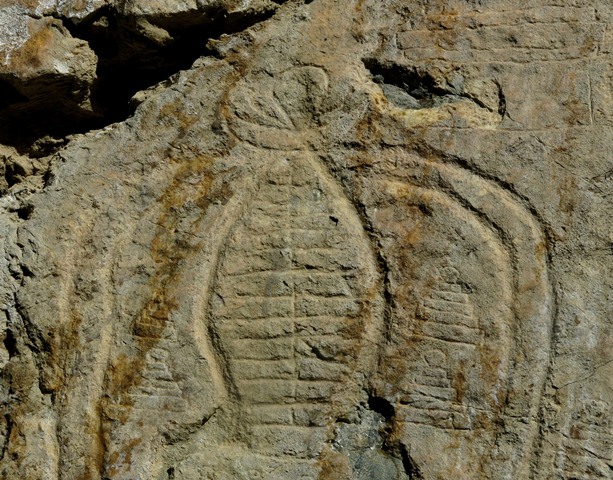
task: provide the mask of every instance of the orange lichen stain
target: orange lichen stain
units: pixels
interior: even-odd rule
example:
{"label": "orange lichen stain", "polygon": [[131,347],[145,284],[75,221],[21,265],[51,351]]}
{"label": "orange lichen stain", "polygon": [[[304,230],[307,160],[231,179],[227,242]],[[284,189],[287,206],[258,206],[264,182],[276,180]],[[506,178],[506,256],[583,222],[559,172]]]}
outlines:
{"label": "orange lichen stain", "polygon": [[[481,370],[481,379],[486,385],[497,386],[495,391],[491,391],[491,401],[488,402],[491,408],[491,412],[497,415],[501,413],[504,409],[506,402],[507,391],[505,387],[506,383],[501,379],[506,377],[506,372],[505,370],[508,365],[503,365],[501,359],[500,353],[496,347],[486,345],[479,348],[478,364]],[[503,382],[502,386],[499,382]]]}
{"label": "orange lichen stain", "polygon": [[543,238],[542,240],[537,243],[536,242],[535,251],[535,255],[539,260],[543,261],[546,259],[548,252],[548,245],[547,241]]}
{"label": "orange lichen stain", "polygon": [[462,403],[464,397],[467,390],[467,379],[465,374],[466,362],[462,359],[457,366],[457,368],[454,373],[452,381],[452,385],[456,392],[456,402]]}
{"label": "orange lichen stain", "polygon": [[452,10],[442,14],[436,18],[439,27],[445,30],[450,30],[456,27],[465,27],[465,23],[462,18],[462,13],[456,10]]}
{"label": "orange lichen stain", "polygon": [[72,367],[68,365],[75,352],[79,352],[79,337],[78,332],[83,319],[76,311],[72,311],[72,317],[66,324],[62,325],[57,329],[53,329],[46,334],[45,345],[45,349],[48,353],[46,360],[47,366],[41,372],[41,389],[46,392],[59,391],[66,382],[66,373],[72,371]]}
{"label": "orange lichen stain", "polygon": [[121,354],[111,361],[107,373],[107,391],[110,397],[117,397],[122,393],[127,392],[130,388],[138,383],[139,379],[139,374],[144,364],[144,355],[139,355],[135,358],[130,358],[124,354]]}
{"label": "orange lichen stain", "polygon": [[600,41],[593,35],[590,36],[586,35],[584,43],[579,45],[579,50],[580,54],[584,57],[589,57],[593,55],[598,49],[600,45]]}
{"label": "orange lichen stain", "polygon": [[27,8],[31,10],[36,9],[38,6],[39,8],[40,0],[20,0],[20,5]]}
{"label": "orange lichen stain", "polygon": [[318,480],[350,480],[352,477],[352,470],[347,457],[337,452],[326,450],[320,454],[317,463],[320,468],[320,471],[318,476]]}
{"label": "orange lichen stain", "polygon": [[87,3],[89,3],[85,0],[74,0],[71,4],[71,10],[74,11],[86,11],[87,7],[88,7]]}
{"label": "orange lichen stain", "polygon": [[407,353],[413,345],[410,339],[403,340],[399,339],[399,343],[402,342],[402,345],[391,345],[388,351],[384,357],[385,361],[380,364],[380,374],[382,378],[385,378],[385,382],[392,386],[391,394],[397,393],[402,390],[402,385],[406,383],[406,379],[410,376],[410,368],[407,362]]}
{"label": "orange lichen stain", "polygon": [[[380,128],[383,118],[380,108],[371,108],[367,115],[364,115],[358,122],[355,127],[355,132],[354,137],[352,140],[363,145],[375,145],[381,142],[383,138]],[[376,97],[372,105],[376,107]]]}
{"label": "orange lichen stain", "polygon": [[183,104],[179,102],[173,101],[174,102],[169,102],[162,106],[160,110],[160,121],[163,121],[167,119],[171,122],[173,126],[178,127],[178,133],[177,140],[183,138],[190,129],[197,121],[199,117],[197,114],[187,115]]}
{"label": "orange lichen stain", "polygon": [[576,177],[568,176],[558,183],[557,187],[556,187],[559,199],[558,204],[558,211],[567,214],[570,218],[573,214],[577,204],[577,200],[575,196],[576,191],[577,192],[581,190],[577,188],[577,182],[575,178]]}
{"label": "orange lichen stain", "polygon": [[[129,419],[131,402],[128,392],[142,381],[141,373],[146,363],[146,354],[159,343],[172,313],[177,307],[177,302],[174,296],[174,286],[178,280],[179,270],[187,258],[201,250],[204,240],[196,232],[202,219],[211,203],[230,196],[229,186],[225,185],[214,186],[214,175],[209,171],[213,158],[201,156],[179,164],[173,180],[163,194],[161,198],[162,207],[156,223],[158,227],[151,245],[151,254],[157,264],[156,272],[151,281],[151,295],[136,319],[133,328],[136,345],[134,357],[122,354],[111,361],[106,377],[106,390],[113,399],[121,399],[121,406],[114,414],[119,422],[125,422]],[[188,210],[196,211],[186,223],[183,217]],[[172,158],[169,163],[180,163]]]}
{"label": "orange lichen stain", "polygon": [[570,428],[569,433],[569,437],[573,439],[580,439],[581,437],[581,429],[575,424],[573,424]]}
{"label": "orange lichen stain", "polygon": [[87,477],[83,480],[93,480],[101,477],[104,465],[104,460],[106,449],[106,438],[104,432],[104,421],[103,423],[104,414],[102,401],[100,398],[96,405],[97,413],[97,423],[92,427],[92,431],[88,433],[90,438],[94,439],[92,443],[94,448],[93,457],[94,468],[89,468],[87,471]]}
{"label": "orange lichen stain", "polygon": [[30,37],[25,44],[15,51],[11,53],[11,64],[14,66],[20,66],[26,68],[39,68],[42,64],[42,58],[44,58],[53,43],[53,37],[52,26],[48,24],[42,27],[37,27],[30,33]]}
{"label": "orange lichen stain", "polygon": [[124,465],[129,465],[132,461],[132,454],[135,448],[142,443],[142,439],[132,439],[124,448],[124,449],[118,452],[115,452],[109,456],[107,463],[111,466],[106,470],[106,475],[110,478],[114,478],[121,472],[120,468]]}
{"label": "orange lichen stain", "polygon": [[[156,222],[159,226],[152,244],[152,254],[154,259],[159,265],[156,281],[164,283],[174,276],[178,267],[178,262],[184,259],[201,248],[203,239],[197,237],[195,230],[205,214],[210,204],[217,201],[225,203],[231,194],[228,184],[214,186],[215,177],[209,169],[213,161],[211,157],[201,156],[180,164],[174,179],[161,197],[162,211]],[[183,222],[183,211],[197,209],[198,213],[192,216],[191,222],[187,223]],[[163,296],[163,291],[158,294]]]}
{"label": "orange lichen stain", "polygon": [[150,327],[147,332],[142,333],[134,332],[141,337],[159,339],[162,332],[156,330],[163,328],[170,315],[171,311],[176,308],[176,303],[166,298],[162,292],[155,291],[152,296],[143,309],[134,329],[142,328],[146,328],[145,325],[149,325]]}

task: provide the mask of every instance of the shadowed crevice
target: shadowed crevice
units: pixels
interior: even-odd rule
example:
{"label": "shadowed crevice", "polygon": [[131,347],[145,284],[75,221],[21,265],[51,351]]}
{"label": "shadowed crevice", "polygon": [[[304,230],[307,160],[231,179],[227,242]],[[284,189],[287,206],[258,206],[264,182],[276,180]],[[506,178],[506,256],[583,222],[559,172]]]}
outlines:
{"label": "shadowed crevice", "polygon": [[388,422],[392,420],[395,414],[395,408],[389,401],[384,398],[380,397],[370,396],[368,400],[368,405],[370,409],[379,414]]}
{"label": "shadowed crevice", "polygon": [[364,64],[372,75],[373,80],[381,86],[384,94],[390,102],[401,108],[414,109],[429,108],[453,101],[458,97],[457,92],[446,89],[439,85],[433,76],[426,71],[417,68],[391,63],[383,63],[376,59],[363,59]]}
{"label": "shadowed crevice", "polygon": [[497,105],[484,101],[479,97],[464,90],[463,81],[449,81],[445,79],[438,78],[430,72],[423,68],[381,61],[373,58],[367,58],[362,61],[372,76],[372,80],[380,85],[383,93],[390,103],[400,108],[413,110],[438,107],[442,105],[456,102],[470,100],[478,107],[492,113],[496,113],[502,118],[506,113],[506,99],[501,86],[496,80],[492,81],[496,90],[497,100]]}
{"label": "shadowed crevice", "polygon": [[414,461],[411,456],[407,448],[404,444],[400,444],[398,447],[404,469],[410,480],[425,480],[418,466]]}
{"label": "shadowed crevice", "polygon": [[[13,78],[0,78],[0,143],[14,147],[21,153],[35,156],[48,155],[63,144],[55,139],[82,133],[124,120],[134,113],[136,103],[129,100],[138,92],[161,82],[179,71],[188,69],[198,57],[215,54],[206,46],[209,40],[242,31],[271,17],[276,11],[276,4],[269,8],[232,12],[227,12],[219,8],[201,11],[146,18],[124,15],[121,11],[107,7],[77,25],[64,18],[59,19],[72,36],[87,42],[98,58],[95,80],[89,92],[89,98],[71,98],[74,92],[84,88],[77,77],[47,75],[48,78],[38,77],[25,83]],[[41,144],[50,144],[50,148],[41,148]]]}
{"label": "shadowed crevice", "polygon": [[369,409],[380,415],[385,421],[379,432],[383,441],[382,450],[384,453],[401,461],[404,472],[409,480],[423,480],[424,478],[418,466],[411,456],[406,445],[399,441],[393,433],[395,420],[396,410],[393,404],[385,398],[373,395],[369,395],[368,400],[368,405]]}

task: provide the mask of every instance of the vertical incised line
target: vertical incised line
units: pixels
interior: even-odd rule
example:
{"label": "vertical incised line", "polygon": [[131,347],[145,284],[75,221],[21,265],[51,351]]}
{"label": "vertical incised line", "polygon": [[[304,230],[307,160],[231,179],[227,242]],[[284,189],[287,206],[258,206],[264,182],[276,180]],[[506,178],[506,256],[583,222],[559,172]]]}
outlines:
{"label": "vertical incised line", "polygon": [[[288,238],[290,249],[290,257],[292,263],[289,268],[290,272],[289,274],[291,283],[292,299],[292,308],[291,329],[292,341],[293,363],[294,372],[293,391],[294,403],[296,403],[296,395],[298,379],[298,367],[296,343],[296,286],[293,271],[293,265],[295,257],[294,239],[295,231],[291,226],[293,193],[294,185],[294,169],[290,160],[290,173],[289,177],[290,181],[289,190],[289,200],[287,206],[287,211],[288,215],[287,219],[288,231]],[[292,418],[292,423],[294,423],[294,418]]]}

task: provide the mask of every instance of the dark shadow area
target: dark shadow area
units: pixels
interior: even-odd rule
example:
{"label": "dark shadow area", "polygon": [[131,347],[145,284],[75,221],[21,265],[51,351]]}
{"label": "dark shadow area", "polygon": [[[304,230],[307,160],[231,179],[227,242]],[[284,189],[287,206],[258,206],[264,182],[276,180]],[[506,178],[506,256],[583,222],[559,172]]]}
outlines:
{"label": "dark shadow area", "polygon": [[10,329],[6,330],[5,338],[3,341],[4,348],[6,349],[9,355],[9,359],[17,355],[18,355],[17,341],[13,333]]}
{"label": "dark shadow area", "polygon": [[371,410],[381,415],[385,420],[389,422],[393,418],[395,414],[395,410],[393,405],[387,400],[385,398],[379,397],[370,396],[368,400],[368,405]]}
{"label": "dark shadow area", "polygon": [[[93,113],[87,114],[73,101],[60,94],[54,94],[57,87],[56,82],[49,82],[47,88],[42,89],[41,94],[44,98],[37,96],[30,97],[20,96],[19,101],[0,107],[0,143],[13,146],[21,153],[30,153],[30,148],[38,139],[48,136],[58,138],[63,137],[71,133],[80,133],[103,123],[102,116]],[[39,154],[34,156],[43,156],[46,149],[41,145],[42,149],[38,150]],[[8,98],[3,96],[3,101]]]}
{"label": "dark shadow area", "polygon": [[393,63],[384,63],[374,59],[363,59],[364,64],[372,75],[373,81],[380,84],[386,97],[394,104],[402,108],[430,108],[457,98],[457,93],[438,85],[435,79],[428,73],[413,67],[404,66]]}
{"label": "dark shadow area", "polygon": [[369,409],[382,416],[385,420],[385,424],[380,430],[380,434],[383,440],[382,452],[400,460],[405,473],[410,480],[423,480],[423,477],[418,466],[411,457],[406,445],[398,441],[392,430],[393,430],[394,419],[396,412],[394,405],[385,398],[377,396],[369,395],[368,402]]}
{"label": "dark shadow area", "polygon": [[423,480],[423,477],[417,465],[413,460],[410,455],[405,445],[401,444],[399,448],[401,456],[403,467],[410,480]]}
{"label": "dark shadow area", "polygon": [[197,58],[212,54],[206,47],[208,40],[227,34],[236,33],[271,17],[274,10],[250,16],[244,13],[230,14],[220,10],[210,10],[197,15],[180,14],[166,17],[156,24],[132,17],[123,17],[112,11],[101,12],[98,18],[87,25],[72,26],[64,22],[72,35],[87,41],[98,57],[97,79],[92,92],[92,105],[95,111],[105,117],[110,123],[122,120],[132,113],[128,104],[129,99],[137,92],[156,84],[181,70],[188,69]]}
{"label": "dark shadow area", "polygon": [[392,62],[385,62],[372,58],[367,58],[362,61],[372,76],[372,80],[380,85],[385,96],[391,103],[400,108],[411,109],[433,108],[445,104],[467,99],[473,102],[479,107],[499,114],[502,119],[506,113],[506,99],[500,84],[496,80],[492,80],[497,89],[498,103],[496,107],[490,106],[475,96],[466,93],[461,85],[452,85],[445,81],[438,81],[428,72],[420,68],[396,64]]}
{"label": "dark shadow area", "polygon": [[[181,70],[188,69],[198,57],[212,54],[207,48],[207,42],[224,34],[236,33],[271,17],[275,12],[274,8],[265,11],[228,13],[220,9],[211,9],[197,13],[169,15],[152,20],[139,17],[127,17],[109,7],[101,10],[92,18],[77,25],[62,18],[64,25],[73,37],[86,40],[98,58],[96,78],[90,93],[91,109],[84,107],[79,100],[72,99],[66,95],[79,90],[79,85],[70,85],[66,78],[35,78],[35,86],[17,84],[14,79],[0,79],[0,143],[16,147],[19,152],[36,156],[47,155],[49,149],[39,148],[33,153],[31,146],[44,137],[61,138],[71,134],[82,133],[124,120],[133,113],[134,108],[129,101],[134,94],[158,83]],[[49,143],[58,146],[57,140]]]}
{"label": "dark shadow area", "polygon": [[27,98],[23,95],[8,82],[4,80],[0,79],[0,111],[12,105],[23,103],[27,101]]}

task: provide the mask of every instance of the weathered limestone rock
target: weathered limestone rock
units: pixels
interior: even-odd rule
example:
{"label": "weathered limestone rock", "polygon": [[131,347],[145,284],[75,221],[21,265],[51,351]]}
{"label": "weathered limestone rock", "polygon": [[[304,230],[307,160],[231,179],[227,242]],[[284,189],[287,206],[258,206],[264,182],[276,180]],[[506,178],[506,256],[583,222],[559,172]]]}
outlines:
{"label": "weathered limestone rock", "polygon": [[2,138],[20,135],[14,124],[16,116],[30,118],[43,114],[51,124],[49,129],[53,131],[53,123],[63,121],[66,114],[85,118],[93,114],[90,99],[90,92],[96,77],[95,73],[97,59],[94,53],[83,40],[73,38],[59,20],[51,17],[34,18],[35,11],[29,11],[17,4],[6,7],[0,6],[0,27],[3,31],[0,41],[0,124],[3,129]]}
{"label": "weathered limestone rock", "polygon": [[[3,95],[0,121],[12,118],[5,111],[19,111],[18,127],[33,121],[35,133],[1,134],[0,159],[0,477],[10,479],[369,479],[600,480],[613,478],[613,232],[612,223],[613,62],[610,37],[613,8],[605,1],[518,2],[514,0],[425,2],[401,0],[216,2],[15,2],[0,6],[1,45],[10,61],[0,68],[25,101]],[[56,94],[59,128],[50,130],[27,115]],[[36,28],[50,36],[33,51],[28,45]],[[26,49],[41,63],[17,61]],[[55,67],[64,57],[71,67],[64,74]],[[47,87],[44,101],[34,90]]]}

